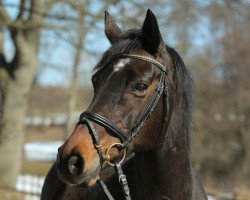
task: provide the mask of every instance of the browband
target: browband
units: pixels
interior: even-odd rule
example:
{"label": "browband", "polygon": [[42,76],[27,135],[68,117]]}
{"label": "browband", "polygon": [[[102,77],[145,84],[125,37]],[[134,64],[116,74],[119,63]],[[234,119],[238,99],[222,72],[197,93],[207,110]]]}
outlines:
{"label": "browband", "polygon": [[164,72],[167,73],[165,66],[161,64],[161,63],[154,59],[153,58],[140,55],[134,54],[122,54],[121,57],[136,59],[143,60],[143,61],[147,61],[155,65]]}

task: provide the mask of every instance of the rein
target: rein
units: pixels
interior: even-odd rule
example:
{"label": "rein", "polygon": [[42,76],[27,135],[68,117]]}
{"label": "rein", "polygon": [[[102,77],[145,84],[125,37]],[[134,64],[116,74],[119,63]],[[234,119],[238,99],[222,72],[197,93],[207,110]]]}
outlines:
{"label": "rein", "polygon": [[[166,73],[167,75],[166,67],[156,60],[152,58],[144,56],[133,54],[124,54],[120,57],[142,60],[151,63],[158,67],[161,71],[161,76],[158,83],[154,93],[144,112],[140,115],[133,125],[129,130],[130,131],[125,132],[119,128],[111,121],[102,116],[97,113],[90,112],[86,111],[80,115],[79,122],[87,125],[95,147],[97,151],[100,158],[101,167],[106,161],[110,166],[114,166],[118,174],[120,183],[126,200],[131,200],[130,193],[127,180],[122,170],[121,164],[124,160],[126,156],[126,150],[129,144],[136,136],[140,130],[143,126],[145,122],[150,116],[158,102],[161,96],[163,95],[163,121],[162,132],[163,134],[166,130],[168,118],[169,107],[168,96],[168,91],[166,81]],[[120,139],[121,143],[115,143],[109,146],[105,153],[103,153],[98,135],[94,127],[92,122],[93,122],[108,129],[115,135]],[[112,163],[110,159],[109,151],[114,147],[123,149],[123,153],[122,157],[120,161],[116,163]],[[97,184],[101,187],[106,194],[109,200],[114,200],[107,187],[102,180],[98,180]]]}

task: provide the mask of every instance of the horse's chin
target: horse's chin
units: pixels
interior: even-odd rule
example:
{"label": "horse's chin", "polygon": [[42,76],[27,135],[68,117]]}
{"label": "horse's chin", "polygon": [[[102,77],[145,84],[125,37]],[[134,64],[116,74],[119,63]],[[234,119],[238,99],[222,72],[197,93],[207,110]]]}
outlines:
{"label": "horse's chin", "polygon": [[96,183],[100,176],[99,175],[101,167],[102,166],[98,165],[96,166],[95,166],[91,169],[87,171],[76,177],[70,176],[65,174],[61,175],[59,174],[60,179],[67,185],[72,186],[79,186],[87,188],[91,187],[96,184]]}

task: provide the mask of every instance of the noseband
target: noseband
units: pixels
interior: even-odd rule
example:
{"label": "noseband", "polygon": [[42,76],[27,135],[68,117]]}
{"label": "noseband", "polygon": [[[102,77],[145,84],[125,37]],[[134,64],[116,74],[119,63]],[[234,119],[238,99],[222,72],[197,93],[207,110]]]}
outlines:
{"label": "noseband", "polygon": [[[169,105],[168,98],[168,93],[166,80],[166,76],[167,72],[166,67],[156,60],[152,58],[144,56],[133,54],[124,54],[120,57],[142,60],[148,62],[158,67],[161,71],[161,75],[158,83],[154,93],[150,101],[145,110],[137,119],[134,123],[132,127],[126,133],[115,125],[113,122],[100,115],[101,114],[85,111],[80,116],[79,123],[87,124],[88,129],[93,141],[94,146],[97,150],[100,160],[101,166],[103,166],[103,163],[106,162],[110,165],[115,167],[117,172],[119,176],[119,182],[120,182],[126,199],[129,200],[131,199],[127,181],[125,176],[122,171],[121,164],[126,156],[126,150],[129,144],[136,136],[140,130],[143,126],[145,122],[150,116],[158,102],[162,94],[163,96],[163,121],[162,132],[163,134],[166,130],[168,118]],[[113,143],[106,151],[104,156],[98,135],[92,123],[93,122],[108,129],[110,131],[116,136],[120,139],[121,143]],[[110,148],[123,148],[123,154],[122,158],[119,162],[115,163],[111,163],[109,154]],[[110,200],[114,199],[108,190],[102,179],[97,182],[107,195]]]}

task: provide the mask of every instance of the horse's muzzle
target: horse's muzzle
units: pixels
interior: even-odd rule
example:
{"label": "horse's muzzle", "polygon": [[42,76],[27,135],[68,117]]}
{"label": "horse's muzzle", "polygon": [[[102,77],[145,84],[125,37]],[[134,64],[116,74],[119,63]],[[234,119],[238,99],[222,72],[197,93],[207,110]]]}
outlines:
{"label": "horse's muzzle", "polygon": [[60,152],[60,148],[58,149],[57,162],[57,169],[59,177],[65,182],[69,184],[77,185],[81,183],[82,181],[82,174],[84,170],[85,161],[83,157],[80,154],[76,153],[72,153],[71,155],[67,156],[62,156]]}

